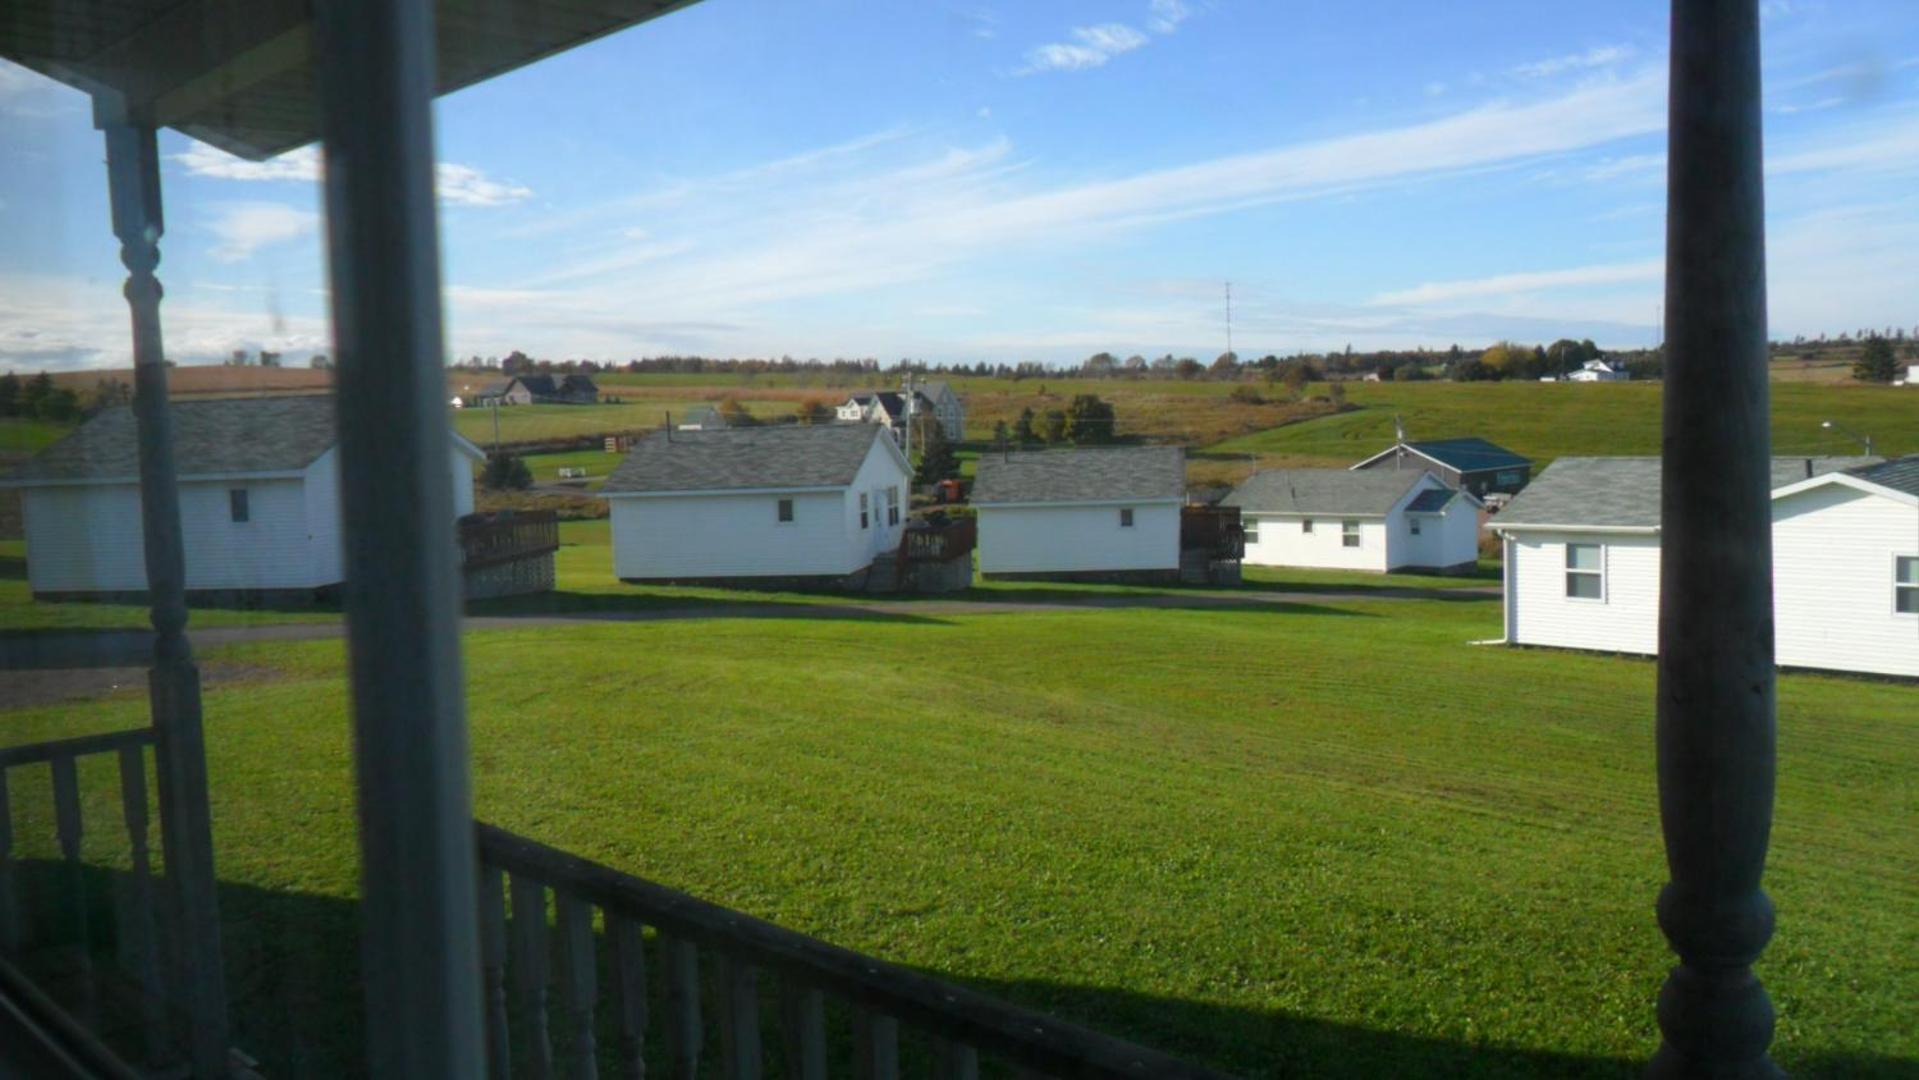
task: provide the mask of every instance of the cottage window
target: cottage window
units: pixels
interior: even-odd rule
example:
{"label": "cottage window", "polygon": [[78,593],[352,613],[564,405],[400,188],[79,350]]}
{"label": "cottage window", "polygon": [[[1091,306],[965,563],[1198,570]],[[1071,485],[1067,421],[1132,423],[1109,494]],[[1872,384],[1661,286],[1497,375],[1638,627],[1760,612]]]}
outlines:
{"label": "cottage window", "polygon": [[1504,470],[1496,473],[1495,482],[1500,487],[1514,487],[1523,483],[1522,474],[1519,470]]}
{"label": "cottage window", "polygon": [[1312,518],[1307,518],[1302,520],[1302,533],[1311,534],[1314,530],[1314,523]]}
{"label": "cottage window", "polygon": [[1130,528],[1134,526],[1134,512],[1132,508],[1121,508],[1119,512],[1119,523],[1121,528]]}
{"label": "cottage window", "polygon": [[1416,536],[1422,534],[1422,520],[1418,517],[1409,517],[1408,520],[1410,534]]}
{"label": "cottage window", "polygon": [[1565,546],[1565,595],[1570,598],[1597,600],[1604,600],[1604,557],[1602,545],[1572,543]]}
{"label": "cottage window", "polygon": [[1897,556],[1895,560],[1895,610],[1900,613],[1911,614],[1919,614],[1919,556]]}
{"label": "cottage window", "polygon": [[900,521],[900,489],[896,486],[889,486],[886,490],[888,521],[888,525],[898,525]]}
{"label": "cottage window", "polygon": [[863,492],[859,494],[859,517],[860,527],[863,531],[869,527],[869,495]]}
{"label": "cottage window", "polygon": [[778,499],[777,508],[777,520],[781,523],[790,523],[794,521],[794,501],[789,498]]}
{"label": "cottage window", "polygon": [[229,489],[229,498],[230,520],[235,523],[247,523],[250,519],[249,492],[245,489]]}
{"label": "cottage window", "polygon": [[1342,547],[1357,548],[1361,546],[1361,540],[1360,521],[1348,519],[1342,521]]}
{"label": "cottage window", "polygon": [[1249,545],[1259,543],[1258,520],[1249,518],[1244,521],[1243,530],[1244,542]]}

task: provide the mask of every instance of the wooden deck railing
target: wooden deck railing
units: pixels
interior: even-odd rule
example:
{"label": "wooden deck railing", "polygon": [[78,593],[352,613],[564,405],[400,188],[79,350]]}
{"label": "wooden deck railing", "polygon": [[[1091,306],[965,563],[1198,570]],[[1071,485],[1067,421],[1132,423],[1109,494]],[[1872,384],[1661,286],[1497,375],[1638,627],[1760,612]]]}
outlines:
{"label": "wooden deck railing", "polygon": [[[71,1011],[74,1031],[91,1028],[99,1019],[102,987],[128,990],[136,1016],[113,1018],[111,1026],[135,1025],[140,1033],[133,1047],[114,1046],[157,1066],[181,1062],[185,1052],[172,1036],[166,1001],[180,999],[167,993],[180,949],[187,947],[164,914],[151,867],[146,752],[158,740],[155,729],[145,728],[0,748],[0,966],[8,984],[32,981],[22,968],[28,952],[57,951],[64,998],[59,1007]],[[117,970],[109,977],[95,969],[102,933],[90,924],[85,869],[80,857],[84,825],[78,773],[79,759],[95,754],[117,756],[122,820],[128,841],[130,871],[114,899],[115,925],[111,929]],[[16,771],[44,764],[49,770],[54,828],[64,876],[57,912],[27,912],[19,900],[9,779]],[[106,1047],[101,1044],[81,1049],[96,1055]],[[51,1001],[38,993],[34,1000]]]}
{"label": "wooden deck railing", "polygon": [[499,564],[521,558],[557,551],[559,546],[557,513],[551,511],[525,511],[494,515],[470,515],[459,522],[459,534],[464,566],[469,569]]}
{"label": "wooden deck railing", "polygon": [[971,516],[952,519],[943,523],[905,530],[902,537],[901,558],[902,562],[941,562],[965,556],[975,549],[977,541],[977,520]]}
{"label": "wooden deck railing", "polygon": [[[490,1077],[595,1077],[607,1041],[622,1077],[663,1076],[688,1080],[700,1074],[707,1032],[702,997],[711,999],[722,1075],[734,1080],[762,1077],[771,1056],[779,1076],[810,1080],[849,1073],[867,1080],[895,1080],[901,1074],[902,1038],[921,1037],[937,1078],[974,1080],[983,1061],[1004,1063],[1021,1076],[1198,1078],[1218,1076],[1210,1070],[786,929],[478,822],[482,943]],[[598,1031],[599,971],[607,971],[611,1032]],[[847,1030],[829,1033],[829,998],[851,1008]],[[829,1048],[850,1045],[851,1067],[829,1059]],[[549,1001],[553,956],[558,956],[558,1002]],[[605,928],[599,943],[593,931],[596,908]],[[656,1027],[654,1060],[648,1062],[649,1029]],[[657,1012],[648,986],[660,986]],[[763,974],[777,979],[777,987],[762,987]]]}

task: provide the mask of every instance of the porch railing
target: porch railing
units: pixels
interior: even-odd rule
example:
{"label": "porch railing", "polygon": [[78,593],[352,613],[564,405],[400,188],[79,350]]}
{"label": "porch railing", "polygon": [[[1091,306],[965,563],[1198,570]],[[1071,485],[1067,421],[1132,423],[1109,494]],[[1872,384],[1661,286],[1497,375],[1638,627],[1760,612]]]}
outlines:
{"label": "porch railing", "polygon": [[905,529],[902,540],[901,555],[902,562],[942,562],[967,555],[975,548],[977,541],[977,523],[974,517],[961,517],[939,524]]}
{"label": "porch railing", "polygon": [[[65,1029],[77,1044],[72,1049],[109,1068],[116,1054],[155,1066],[184,1063],[187,1051],[176,1035],[180,1024],[193,1024],[192,1017],[174,1016],[165,1002],[187,1000],[169,991],[179,984],[181,949],[189,947],[155,885],[151,844],[146,752],[159,741],[155,728],[141,728],[0,748],[0,978],[32,1003],[59,1008],[65,1015],[40,1017]],[[130,868],[115,890],[112,927],[92,926],[82,845],[85,826],[78,772],[82,758],[115,755]],[[48,768],[55,836],[62,866],[51,910],[32,911],[22,902],[9,781],[23,771],[42,765]],[[42,984],[39,960],[49,957],[58,985]],[[109,954],[114,968],[103,973],[96,965]]]}
{"label": "porch railing", "polygon": [[[481,872],[480,914],[490,1077],[595,1077],[607,1042],[621,1076],[696,1077],[708,1042],[703,997],[712,1006],[721,1076],[741,1080],[762,1077],[770,1057],[779,1076],[810,1080],[850,1073],[865,1080],[893,1080],[902,1074],[902,1045],[931,1059],[933,1075],[950,1080],[977,1078],[983,1060],[1002,1063],[1021,1076],[1194,1078],[1219,1076],[1210,1070],[819,940],[629,875],[482,823],[475,823]],[[837,1031],[829,1021],[829,1000],[850,1008],[850,1021]],[[600,971],[606,971],[609,1031],[600,1031]],[[594,934],[596,910],[604,928],[599,941]],[[559,1000],[550,999],[555,974]],[[851,1069],[836,1059],[850,1053]]]}

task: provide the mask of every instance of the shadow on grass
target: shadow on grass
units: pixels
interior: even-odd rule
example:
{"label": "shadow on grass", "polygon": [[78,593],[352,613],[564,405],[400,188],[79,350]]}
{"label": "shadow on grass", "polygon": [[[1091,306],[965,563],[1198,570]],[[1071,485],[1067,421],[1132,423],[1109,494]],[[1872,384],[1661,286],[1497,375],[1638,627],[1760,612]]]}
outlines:
{"label": "shadow on grass", "polygon": [[[1119,989],[1034,980],[956,980],[977,991],[1238,1075],[1367,1078],[1386,1076],[1516,1077],[1628,1077],[1642,1072],[1643,1060],[1471,1044],[1325,1021],[1274,1011],[1152,996]],[[219,889],[233,1042],[277,1078],[365,1076],[359,906],[352,900],[226,882]],[[85,909],[97,984],[115,979],[115,898],[129,883],[127,874],[86,865],[79,876],[86,904],[72,905],[69,867],[47,859],[16,862],[15,883],[28,933],[21,966],[50,977],[42,984],[70,1003],[79,999],[74,982],[73,911]],[[1788,1058],[1797,1076],[1919,1078],[1919,1061],[1869,1054],[1833,1053]],[[600,1075],[621,1075],[608,946],[596,931]],[[650,1072],[666,1070],[662,1032],[668,1025],[663,965],[649,943],[647,968],[653,1017],[645,1043]],[[767,1077],[785,1075],[780,1055],[778,976],[762,970],[759,980]],[[828,1075],[851,1075],[851,1010],[828,996]],[[140,1026],[112,1009],[113,995],[95,994],[95,1029],[124,1054],[138,1053]],[[721,1061],[712,957],[703,953],[704,1070],[716,1071]],[[932,1063],[927,1037],[901,1026],[902,1075],[926,1075]],[[571,1043],[557,979],[547,1001],[556,1057],[563,1061]],[[517,1062],[532,1043],[525,1015],[514,997],[509,1027]],[[560,972],[556,951],[549,971]]]}
{"label": "shadow on grass", "polygon": [[544,619],[563,621],[601,619],[609,621],[688,618],[757,618],[846,619],[882,622],[933,624],[942,622],[919,612],[887,610],[884,603],[855,594],[834,591],[773,593],[745,592],[735,596],[711,589],[692,596],[641,591],[637,586],[633,592],[577,592],[557,591],[467,602],[466,613],[469,620],[526,620],[532,624]]}
{"label": "shadow on grass", "polygon": [[27,576],[27,563],[25,558],[20,556],[0,555],[0,580],[25,580]]}

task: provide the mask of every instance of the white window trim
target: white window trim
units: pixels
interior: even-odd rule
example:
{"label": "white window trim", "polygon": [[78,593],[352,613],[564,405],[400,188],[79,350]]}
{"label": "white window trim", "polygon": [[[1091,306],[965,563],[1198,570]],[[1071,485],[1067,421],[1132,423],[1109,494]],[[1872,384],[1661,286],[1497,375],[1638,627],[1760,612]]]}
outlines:
{"label": "white window trim", "polygon": [[1899,576],[1899,563],[1901,559],[1911,559],[1919,564],[1919,554],[1909,554],[1895,553],[1892,558],[1892,576],[1893,584],[1891,601],[1893,615],[1897,618],[1913,620],[1919,620],[1919,610],[1911,611],[1900,611],[1898,607],[1898,599],[1901,589],[1912,589],[1915,595],[1919,595],[1919,583],[1911,584],[1902,583]]}
{"label": "white window trim", "polygon": [[859,514],[860,530],[867,530],[869,526],[869,494],[861,491],[858,495],[859,505]]}
{"label": "white window trim", "polygon": [[[1560,570],[1562,597],[1566,601],[1583,604],[1606,604],[1609,599],[1609,544],[1584,541],[1570,542],[1563,544]],[[1566,589],[1567,581],[1566,576],[1574,573],[1598,576],[1601,591],[1598,597],[1583,597],[1571,595]],[[1599,550],[1599,568],[1595,570],[1575,569],[1570,566],[1570,549],[1575,546],[1594,547]]]}
{"label": "white window trim", "polygon": [[[1358,519],[1341,519],[1341,536],[1342,548],[1363,549],[1363,523]],[[1348,543],[1349,538],[1352,542]]]}
{"label": "white window trim", "polygon": [[1407,519],[1410,535],[1423,535],[1422,528],[1422,521],[1420,517],[1416,515],[1408,515]]}

